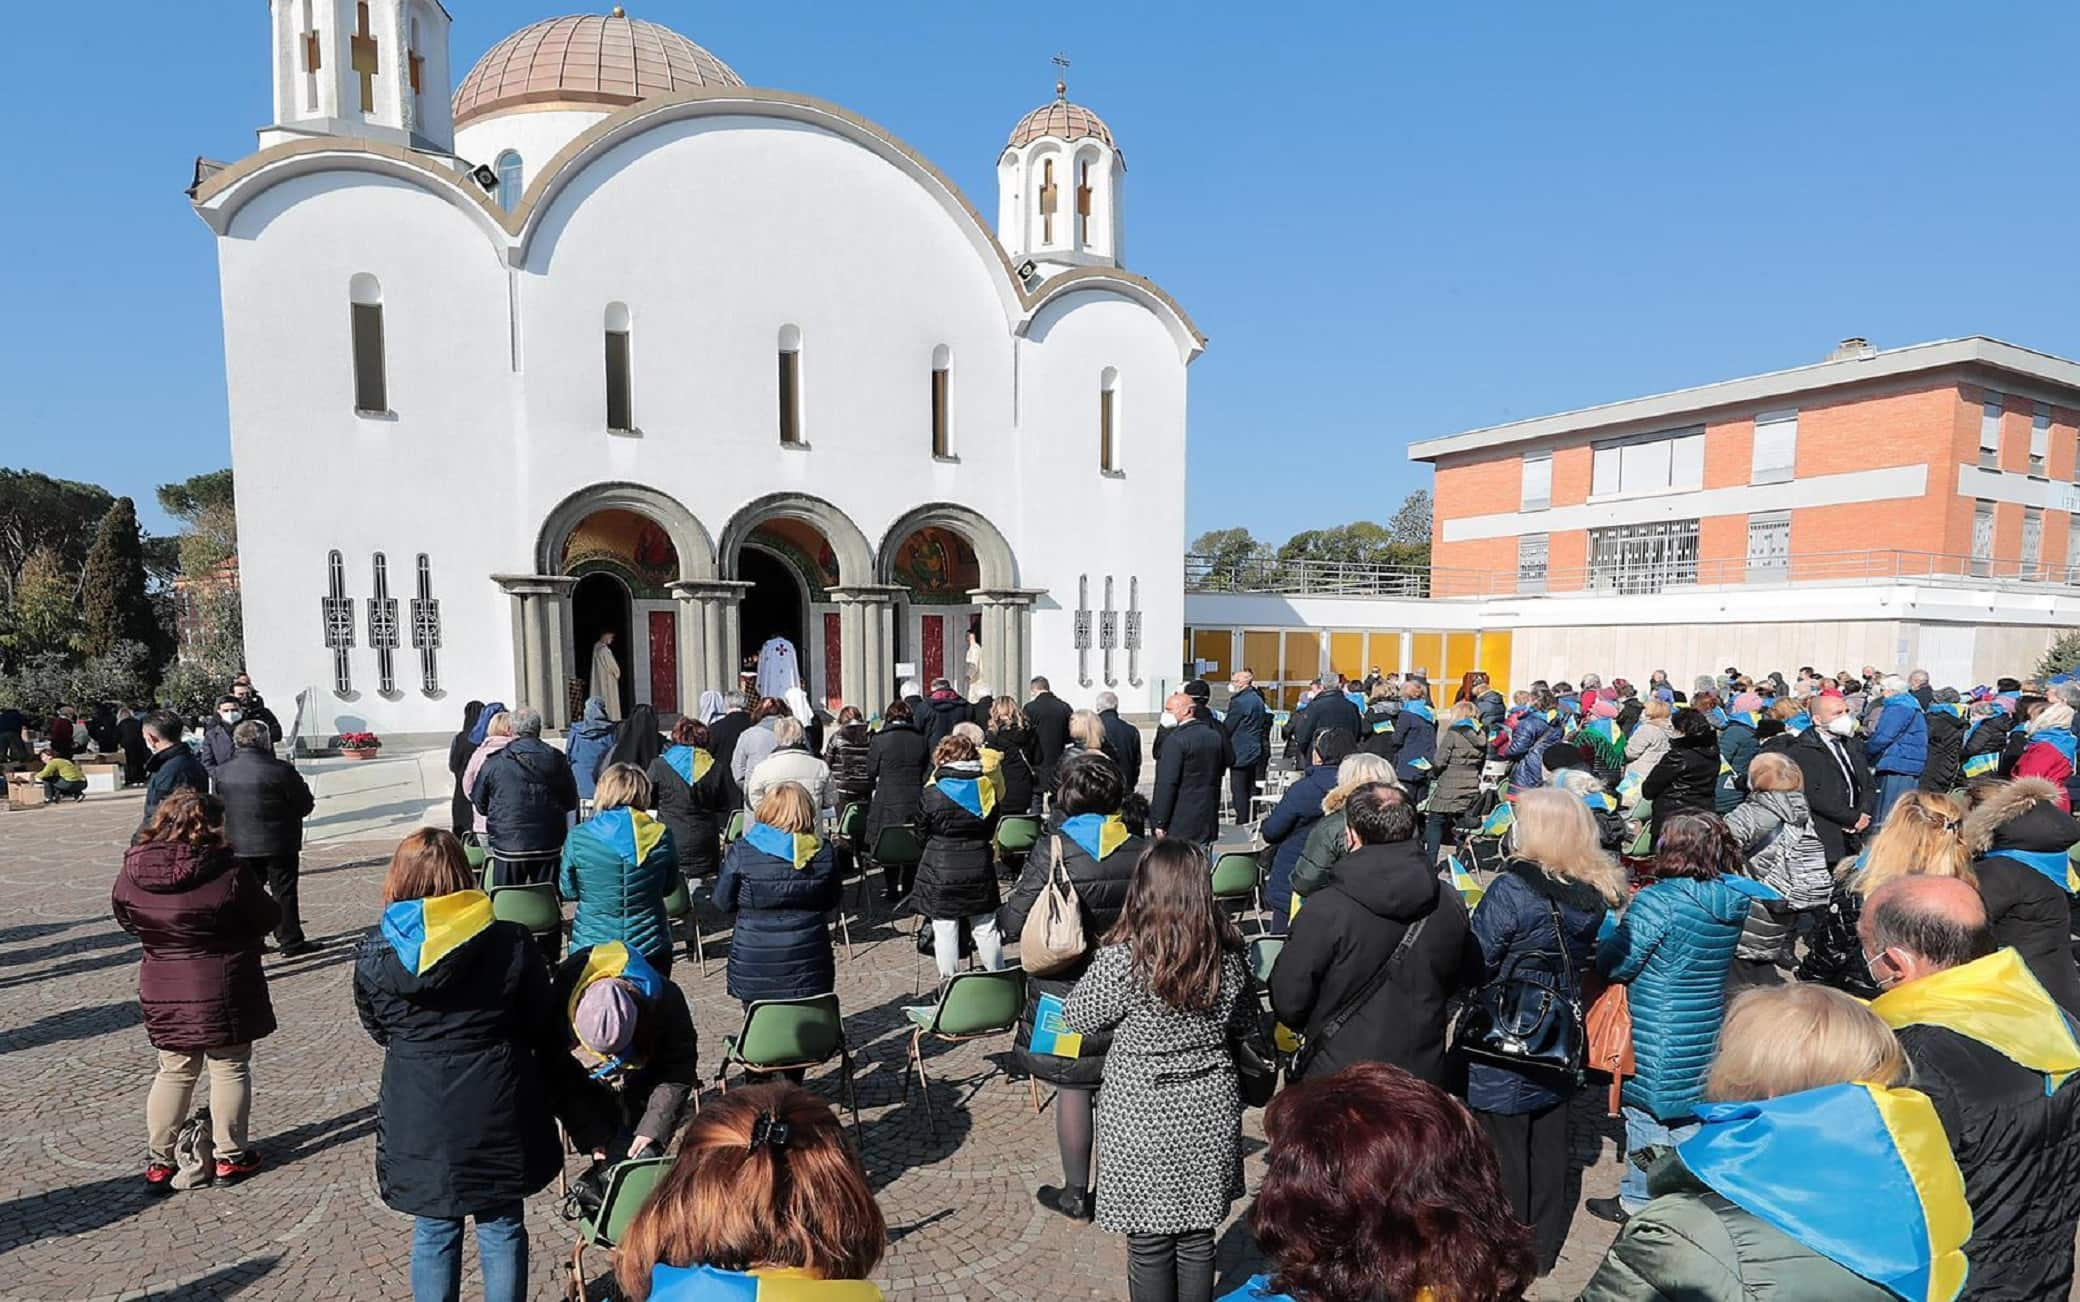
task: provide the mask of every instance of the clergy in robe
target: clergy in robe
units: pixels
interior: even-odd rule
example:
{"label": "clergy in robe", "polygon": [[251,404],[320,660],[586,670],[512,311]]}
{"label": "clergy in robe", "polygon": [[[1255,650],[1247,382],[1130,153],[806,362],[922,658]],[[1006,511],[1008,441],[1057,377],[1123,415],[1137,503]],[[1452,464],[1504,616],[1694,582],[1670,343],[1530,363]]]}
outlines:
{"label": "clergy in robe", "polygon": [[589,695],[600,699],[604,702],[608,719],[619,722],[623,714],[620,685],[621,669],[611,648],[615,633],[611,629],[601,634],[595,646],[592,662]]}

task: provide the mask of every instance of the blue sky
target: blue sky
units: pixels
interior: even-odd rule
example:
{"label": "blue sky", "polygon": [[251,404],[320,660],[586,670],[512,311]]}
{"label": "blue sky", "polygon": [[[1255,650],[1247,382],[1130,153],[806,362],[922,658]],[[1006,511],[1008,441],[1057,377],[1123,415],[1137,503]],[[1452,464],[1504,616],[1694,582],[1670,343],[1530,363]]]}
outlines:
{"label": "blue sky", "polygon": [[[1192,372],[1190,529],[1246,525],[1263,538],[1388,514],[1429,472],[1404,458],[1410,439],[1820,359],[1839,337],[1860,333],[1885,346],[1980,332],[2067,356],[2080,355],[2071,252],[2080,205],[2069,53],[2080,39],[2080,6],[2043,4],[1450,5],[1143,3],[1089,6],[800,1],[787,6],[637,0],[630,12],[686,31],[755,83],[814,93],[876,119],[923,151],[992,212],[995,154],[1013,121],[1051,94],[1051,53],[1068,52],[1072,95],[1108,118],[1126,154],[1129,265],[1172,290],[1213,341]],[[148,505],[153,485],[228,462],[213,242],[181,196],[194,156],[241,157],[268,115],[266,10],[258,0],[115,0],[86,21],[75,4],[16,5],[10,14],[12,163],[0,224],[11,310],[0,316],[0,463],[101,482]],[[453,0],[457,76],[502,34],[558,10],[556,0]]]}

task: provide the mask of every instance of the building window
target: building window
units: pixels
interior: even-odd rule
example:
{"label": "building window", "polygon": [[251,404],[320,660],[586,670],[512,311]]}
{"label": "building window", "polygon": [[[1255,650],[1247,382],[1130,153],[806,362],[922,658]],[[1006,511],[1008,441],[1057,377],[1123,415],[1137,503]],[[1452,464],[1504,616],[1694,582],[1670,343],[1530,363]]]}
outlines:
{"label": "building window", "polygon": [[930,412],[932,453],[935,457],[946,458],[952,455],[949,426],[950,349],[943,344],[934,349],[930,382]]}
{"label": "building window", "polygon": [[352,358],[356,412],[370,414],[388,414],[382,297],[379,283],[373,275],[356,274],[350,282]]}
{"label": "building window", "polygon": [[1980,451],[1979,464],[1981,468],[1994,469],[1999,468],[2001,439],[2001,425],[2003,413],[2003,400],[2000,394],[1989,394],[1983,403],[1980,433]]}
{"label": "building window", "polygon": [[632,408],[632,346],[630,313],[624,304],[616,302],[608,305],[605,316],[605,372],[607,428],[611,431],[632,433],[635,429]]}
{"label": "building window", "polygon": [[1590,585],[1597,590],[1637,594],[1660,592],[1666,586],[1696,582],[1699,544],[1699,520],[1687,519],[1589,530]]}
{"label": "building window", "polygon": [[1091,162],[1087,159],[1078,162],[1078,182],[1076,192],[1076,240],[1079,248],[1087,247],[1090,241],[1090,220],[1092,209]]}
{"label": "building window", "polygon": [[1763,413],[1756,418],[1752,455],[1751,484],[1765,484],[1787,482],[1793,479],[1796,453],[1797,412]]}
{"label": "building window", "polygon": [[2049,405],[2042,403],[2034,404],[2029,449],[2028,474],[2037,477],[2047,477],[2047,471],[2052,419]]}
{"label": "building window", "polygon": [[1988,573],[1993,554],[1995,523],[1994,502],[1979,499],[1974,506],[1971,549],[1972,573],[1983,577]]}
{"label": "building window", "polygon": [[1054,175],[1054,160],[1050,158],[1043,160],[1039,193],[1042,229],[1041,244],[1050,246],[1054,241],[1054,217],[1059,201]]}
{"label": "building window", "polygon": [[1101,471],[1110,474],[1119,472],[1118,423],[1118,371],[1108,366],[1101,373],[1099,416],[1099,435]]}
{"label": "building window", "polygon": [[1518,542],[1517,591],[1521,593],[1542,593],[1546,591],[1549,547],[1549,537],[1546,533],[1520,535]]}
{"label": "building window", "polygon": [[1526,511],[1549,509],[1552,477],[1552,453],[1547,451],[1524,454],[1522,465],[1521,494],[1520,510]]}
{"label": "building window", "polygon": [[335,694],[343,698],[350,697],[352,692],[349,652],[353,646],[355,626],[353,601],[346,594],[342,553],[335,550],[329,553],[327,565],[327,594],[321,601],[324,644],[332,652],[335,677]]}
{"label": "building window", "polygon": [[1771,512],[1751,515],[1748,524],[1746,578],[1750,581],[1784,578],[1788,576],[1789,560],[1790,516],[1788,512]]}
{"label": "building window", "polygon": [[319,84],[318,75],[323,63],[320,37],[314,22],[313,0],[301,0],[301,46],[305,113],[316,114],[319,108]]}
{"label": "building window", "polygon": [[439,601],[433,596],[429,557],[420,553],[416,560],[416,594],[411,604],[412,642],[420,657],[422,673],[422,691],[429,696],[439,695],[438,654],[441,643]]}
{"label": "building window", "polygon": [[379,675],[378,692],[386,697],[396,695],[394,664],[394,653],[398,646],[398,602],[389,595],[387,561],[384,553],[378,552],[373,555],[373,576],[372,595],[368,601],[368,622],[369,644],[376,652]]}
{"label": "building window", "polygon": [[789,324],[780,331],[778,358],[778,422],[780,443],[785,446],[800,446],[803,442],[801,412],[801,374],[800,369],[801,333],[798,327]]}
{"label": "building window", "polygon": [[2024,509],[2021,543],[2020,574],[2024,579],[2038,578],[2041,563],[2044,520],[2044,508],[2027,505]]}
{"label": "building window", "polygon": [[1699,427],[1595,444],[1593,451],[1592,497],[1644,495],[1702,488],[1704,431]]}
{"label": "building window", "polygon": [[510,212],[516,208],[523,194],[524,167],[521,155],[515,151],[507,150],[498,155],[495,164],[498,184],[497,201],[505,211]]}
{"label": "building window", "polygon": [[2080,585],[2080,517],[2070,518],[2066,564],[2065,583],[2069,585]]}

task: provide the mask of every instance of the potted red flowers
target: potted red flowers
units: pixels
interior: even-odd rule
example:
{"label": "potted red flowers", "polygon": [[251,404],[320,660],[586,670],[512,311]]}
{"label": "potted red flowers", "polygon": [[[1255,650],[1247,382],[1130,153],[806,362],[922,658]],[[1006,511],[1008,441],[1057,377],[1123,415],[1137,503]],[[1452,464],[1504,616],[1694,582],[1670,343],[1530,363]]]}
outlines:
{"label": "potted red flowers", "polygon": [[381,747],[381,739],[373,732],[353,732],[340,734],[334,747],[342,756],[355,761],[366,761],[376,757]]}

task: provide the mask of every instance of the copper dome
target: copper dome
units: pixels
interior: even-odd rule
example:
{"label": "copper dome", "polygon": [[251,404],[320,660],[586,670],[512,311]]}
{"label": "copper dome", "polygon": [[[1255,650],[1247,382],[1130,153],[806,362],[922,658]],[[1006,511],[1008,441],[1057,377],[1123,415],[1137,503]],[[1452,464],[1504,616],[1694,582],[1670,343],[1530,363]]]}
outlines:
{"label": "copper dome", "polygon": [[658,24],[624,17],[618,8],[613,15],[565,16],[535,23],[498,42],[473,66],[454,96],[453,113],[456,126],[501,110],[529,104],[570,102],[614,106],[633,104],[647,97],[706,86],[743,86],[743,78],[698,44]]}
{"label": "copper dome", "polygon": [[1013,129],[1006,148],[1018,148],[1044,136],[1068,140],[1095,138],[1116,149],[1110,129],[1093,111],[1062,98],[1057,98],[1025,115]]}

